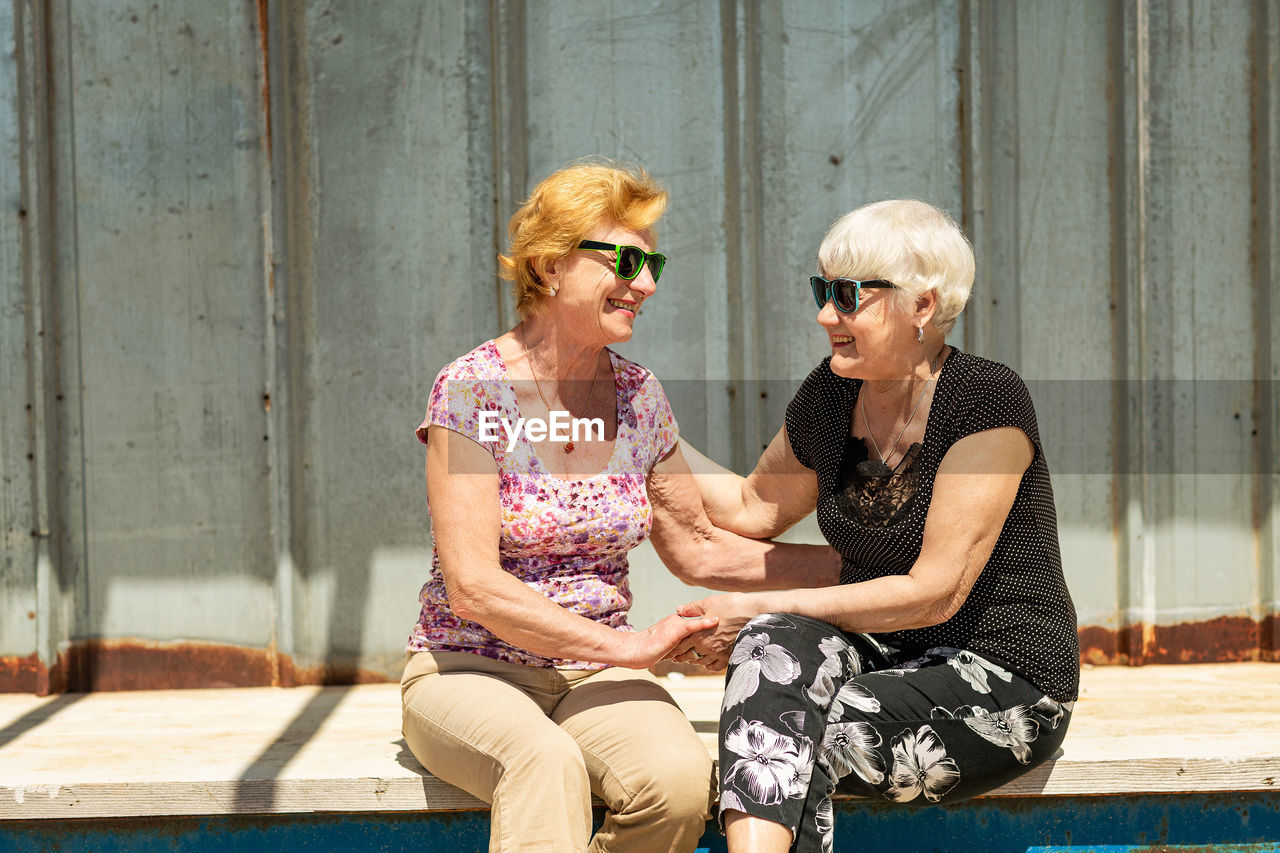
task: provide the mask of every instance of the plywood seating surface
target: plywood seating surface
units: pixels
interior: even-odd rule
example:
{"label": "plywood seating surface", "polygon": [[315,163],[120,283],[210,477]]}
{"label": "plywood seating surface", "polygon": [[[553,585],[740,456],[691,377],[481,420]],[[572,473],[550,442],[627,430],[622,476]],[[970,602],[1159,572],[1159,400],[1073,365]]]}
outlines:
{"label": "plywood seating surface", "polygon": [[[397,684],[342,687],[255,688],[74,694],[46,697],[0,693],[0,820],[178,815],[477,809],[485,804],[423,772],[402,741]],[[1270,790],[1280,782],[1280,664],[1241,663],[1129,668],[1086,668],[1071,728],[1060,756],[994,793],[1003,796],[1074,795]],[[714,758],[722,680],[718,677],[688,677],[666,681]]]}

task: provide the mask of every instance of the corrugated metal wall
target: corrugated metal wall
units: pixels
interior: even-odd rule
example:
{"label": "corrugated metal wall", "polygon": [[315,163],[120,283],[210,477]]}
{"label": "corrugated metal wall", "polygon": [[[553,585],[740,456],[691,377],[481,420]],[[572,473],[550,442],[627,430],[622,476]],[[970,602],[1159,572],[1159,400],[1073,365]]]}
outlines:
{"label": "corrugated metal wall", "polygon": [[[665,379],[686,437],[743,471],[777,428],[790,392],[825,351],[802,282],[829,222],[866,200],[921,196],[952,210],[973,238],[980,261],[974,299],[952,342],[1015,366],[1031,384],[1054,472],[1065,560],[1090,660],[1131,662],[1277,656],[1277,299],[1280,13],[1269,0],[990,3],[986,0],[459,2],[452,0],[12,2],[0,5],[0,528],[0,690],[301,681],[395,675],[428,561],[421,450],[411,436],[438,367],[514,322],[493,262],[507,217],[534,182],[572,158],[597,153],[644,163],[673,194],[661,235],[670,270],[626,351]],[[633,560],[638,622],[692,596],[645,550]]]}

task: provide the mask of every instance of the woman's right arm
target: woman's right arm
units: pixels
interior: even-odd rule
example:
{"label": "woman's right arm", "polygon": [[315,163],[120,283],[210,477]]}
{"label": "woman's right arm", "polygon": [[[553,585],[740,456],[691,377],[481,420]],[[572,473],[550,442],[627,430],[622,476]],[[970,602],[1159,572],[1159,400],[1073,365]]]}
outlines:
{"label": "woman's right arm", "polygon": [[662,659],[668,651],[692,633],[716,626],[716,618],[690,619],[672,615],[642,631],[623,632],[578,615],[539,594],[501,568],[498,552],[501,518],[498,471],[493,457],[478,443],[435,424],[429,428],[426,469],[427,489],[437,550],[451,610],[459,618],[479,623],[509,644],[546,657],[586,661],[643,669]]}
{"label": "woman's right arm", "polygon": [[745,478],[709,460],[686,442],[681,439],[681,449],[696,482],[708,517],[716,526],[750,538],[771,538],[784,532],[815,509],[818,496],[817,475],[798,461],[793,453],[784,425],[767,447],[751,474]]}

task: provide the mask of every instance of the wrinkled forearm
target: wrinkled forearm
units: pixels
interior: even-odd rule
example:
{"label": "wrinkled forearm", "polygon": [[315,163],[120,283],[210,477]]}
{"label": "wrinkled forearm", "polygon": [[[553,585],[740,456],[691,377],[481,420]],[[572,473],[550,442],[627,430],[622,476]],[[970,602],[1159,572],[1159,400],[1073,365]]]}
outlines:
{"label": "wrinkled forearm", "polygon": [[744,536],[718,526],[708,517],[699,488],[679,449],[670,459],[655,467],[647,483],[653,522],[651,540],[661,559],[674,574],[688,584],[723,590],[759,590],[833,585],[838,581],[840,559],[828,546],[785,544]]}
{"label": "wrinkled forearm", "polygon": [[682,439],[680,445],[705,514],[711,523],[720,529],[751,538],[761,539],[776,536],[787,530],[796,519],[782,519],[779,507],[761,501],[752,486],[752,478],[744,477],[712,461]]}
{"label": "wrinkled forearm", "polygon": [[711,589],[731,591],[758,591],[824,587],[838,584],[841,562],[839,555],[830,546],[774,542],[748,539],[716,528],[706,548],[712,556],[698,576],[697,584]]}
{"label": "wrinkled forearm", "polygon": [[714,526],[705,517],[698,523],[684,522],[659,508],[659,502],[655,501],[652,541],[659,556],[672,572],[687,584],[719,590],[751,591],[830,586],[838,582],[841,561],[839,556],[830,546],[784,543],[746,538]]}
{"label": "wrinkled forearm", "polygon": [[614,629],[571,612],[527,587],[522,581],[495,567],[494,571],[482,573],[474,570],[459,578],[458,572],[446,573],[446,583],[451,611],[460,618],[480,624],[502,640],[518,648],[547,657],[589,661],[614,665],[624,665],[625,639]]}
{"label": "wrinkled forearm", "polygon": [[697,489],[698,495],[706,514],[712,523],[726,529],[736,529],[745,510],[744,487],[746,478],[729,469],[722,466],[705,456],[685,440],[681,438],[680,449]]}
{"label": "wrinkled forearm", "polygon": [[793,613],[818,619],[852,633],[890,632],[930,627],[946,621],[955,613],[947,590],[922,581],[908,574],[887,576],[866,581],[822,589],[791,589],[760,593],[749,596],[751,608],[757,613],[770,612]]}

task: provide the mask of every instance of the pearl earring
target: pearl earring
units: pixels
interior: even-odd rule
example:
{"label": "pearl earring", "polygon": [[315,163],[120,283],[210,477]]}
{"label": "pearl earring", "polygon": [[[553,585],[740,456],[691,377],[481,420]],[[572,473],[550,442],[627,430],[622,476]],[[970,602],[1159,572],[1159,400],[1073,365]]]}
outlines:
{"label": "pearl earring", "polygon": [[549,290],[549,296],[553,297],[557,295],[559,289],[555,286],[551,286]]}

